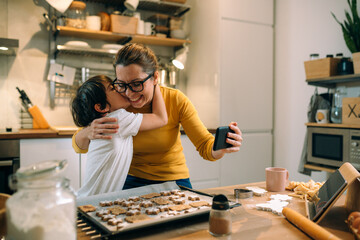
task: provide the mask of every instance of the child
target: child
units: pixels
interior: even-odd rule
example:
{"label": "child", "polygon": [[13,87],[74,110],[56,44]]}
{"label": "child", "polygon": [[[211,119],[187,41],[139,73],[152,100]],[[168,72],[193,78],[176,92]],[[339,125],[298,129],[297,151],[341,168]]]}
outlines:
{"label": "child", "polygon": [[80,197],[122,190],[131,163],[133,152],[133,138],[138,132],[162,127],[167,124],[167,114],[164,101],[161,94],[159,86],[155,86],[154,97],[152,104],[153,113],[145,114],[127,112],[125,109],[130,105],[129,101],[115,90],[111,79],[103,75],[99,75],[89,79],[79,87],[71,105],[72,116],[76,125],[80,127],[85,127],[90,125],[93,120],[104,116],[117,118],[119,126],[118,132],[112,136],[111,140],[96,139],[91,141],[87,155],[87,160],[84,185],[78,190],[78,196]]}

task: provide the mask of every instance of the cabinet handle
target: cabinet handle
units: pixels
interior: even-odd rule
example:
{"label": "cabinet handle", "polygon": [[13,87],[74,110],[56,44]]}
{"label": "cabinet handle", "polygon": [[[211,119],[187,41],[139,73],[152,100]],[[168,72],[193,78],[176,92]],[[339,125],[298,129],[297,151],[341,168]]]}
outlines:
{"label": "cabinet handle", "polygon": [[11,160],[7,160],[9,161],[0,161],[0,167],[11,166],[13,165],[13,161]]}

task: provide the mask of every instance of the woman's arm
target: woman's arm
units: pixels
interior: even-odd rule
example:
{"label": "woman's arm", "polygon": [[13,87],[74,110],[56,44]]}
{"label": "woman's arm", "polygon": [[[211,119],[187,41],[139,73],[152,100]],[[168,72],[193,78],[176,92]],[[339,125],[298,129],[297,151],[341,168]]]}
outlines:
{"label": "woman's arm", "polygon": [[152,113],[147,114],[143,114],[143,119],[139,129],[139,131],[144,131],[159,128],[166,125],[168,121],[167,113],[165,104],[160,89],[159,85],[155,85],[154,90],[154,95],[152,103]]}
{"label": "woman's arm", "polygon": [[233,133],[229,132],[226,139],[226,142],[234,146],[225,149],[221,149],[216,151],[212,150],[212,154],[213,158],[218,159],[222,158],[225,154],[226,153],[236,152],[240,150],[240,146],[241,146],[243,140],[242,136],[242,132],[240,130],[237,125],[237,122],[231,122],[229,125],[230,129],[231,129],[235,132]]}
{"label": "woman's arm", "polygon": [[82,150],[86,150],[90,144],[90,140],[95,139],[110,139],[113,137],[110,135],[103,135],[106,134],[116,133],[119,127],[117,123],[116,124],[117,120],[118,119],[114,118],[103,117],[103,118],[96,119],[92,122],[90,126],[84,128],[77,132],[73,137],[75,141],[73,142],[77,145],[73,147],[75,148],[76,146],[81,150],[74,149],[78,152]]}

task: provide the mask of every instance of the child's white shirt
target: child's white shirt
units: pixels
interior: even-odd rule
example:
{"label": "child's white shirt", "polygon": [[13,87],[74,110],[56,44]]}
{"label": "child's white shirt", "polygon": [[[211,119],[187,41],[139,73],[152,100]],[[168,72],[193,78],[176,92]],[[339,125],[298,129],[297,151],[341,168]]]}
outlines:
{"label": "child's white shirt", "polygon": [[85,178],[84,183],[77,193],[79,197],[87,196],[110,192],[121,191],[125,182],[132,159],[133,155],[133,138],[138,132],[143,118],[143,114],[136,114],[128,112],[124,109],[119,109],[105,116],[117,118],[119,126],[118,132],[112,135],[112,140],[99,139],[91,140],[88,151],[87,156]]}

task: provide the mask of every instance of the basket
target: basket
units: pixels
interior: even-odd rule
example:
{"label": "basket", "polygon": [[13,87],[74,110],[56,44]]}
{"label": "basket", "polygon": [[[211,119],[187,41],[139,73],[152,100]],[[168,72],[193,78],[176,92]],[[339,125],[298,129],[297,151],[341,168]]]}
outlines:
{"label": "basket", "polygon": [[0,193],[0,238],[6,235],[6,210],[5,205],[6,201],[10,196],[10,195],[2,193]]}
{"label": "basket", "polygon": [[324,58],[322,59],[312,60],[304,62],[306,77],[306,79],[310,79],[323,78],[332,76],[337,75],[337,66],[341,59],[337,58]]}

